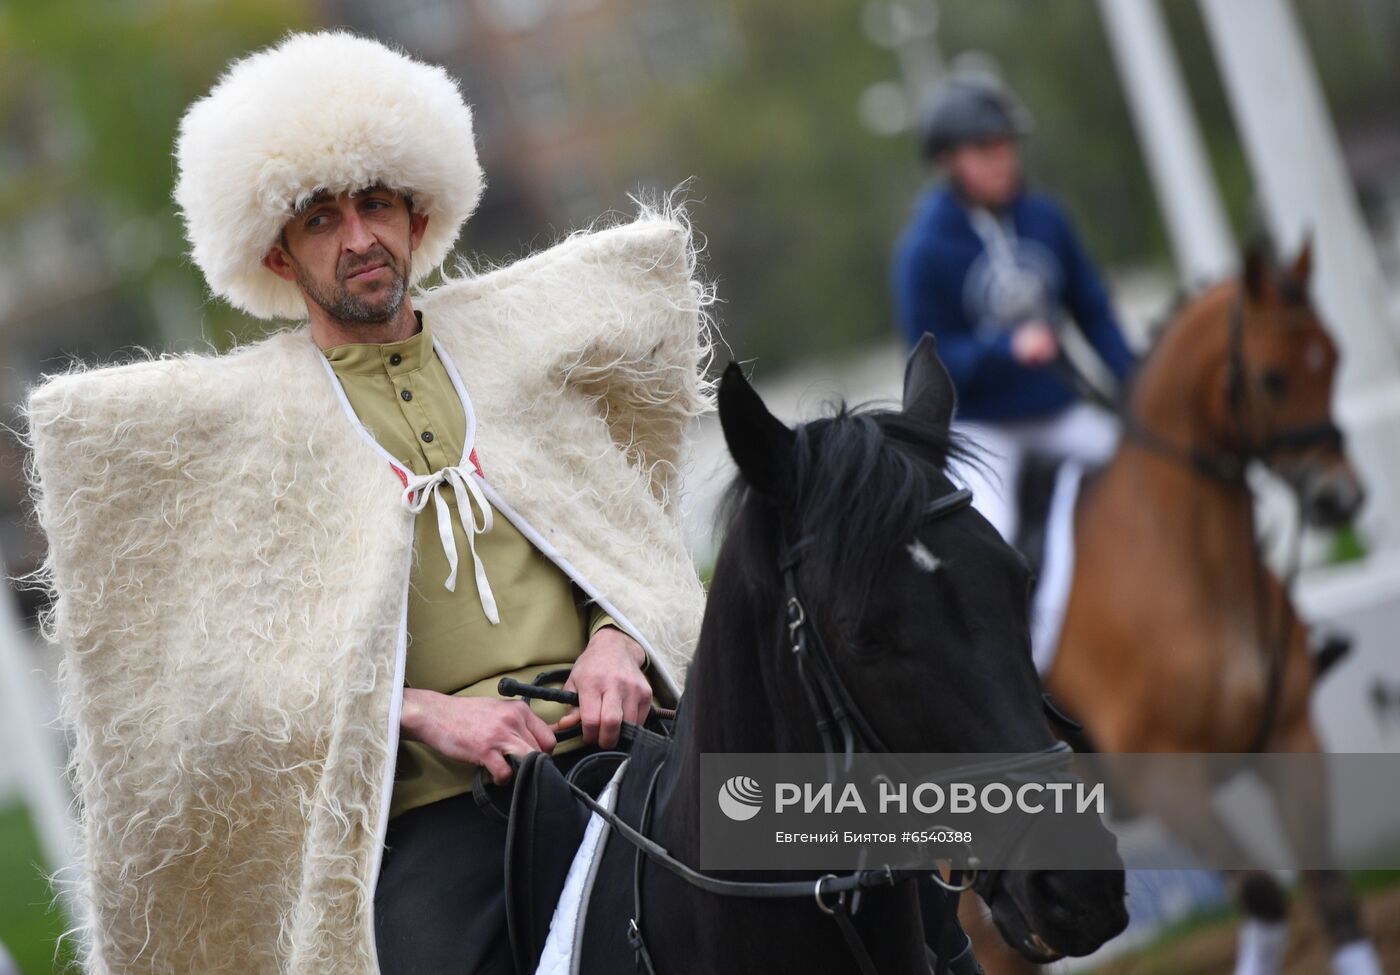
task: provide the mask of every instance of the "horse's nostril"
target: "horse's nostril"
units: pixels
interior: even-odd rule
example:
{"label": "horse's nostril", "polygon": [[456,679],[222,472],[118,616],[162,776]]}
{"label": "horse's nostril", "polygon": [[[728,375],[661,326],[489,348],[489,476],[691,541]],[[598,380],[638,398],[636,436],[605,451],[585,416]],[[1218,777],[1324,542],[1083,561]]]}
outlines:
{"label": "horse's nostril", "polygon": [[1318,527],[1333,527],[1343,524],[1352,518],[1360,508],[1364,500],[1364,492],[1354,479],[1333,480],[1321,485],[1305,501],[1305,511],[1309,522]]}

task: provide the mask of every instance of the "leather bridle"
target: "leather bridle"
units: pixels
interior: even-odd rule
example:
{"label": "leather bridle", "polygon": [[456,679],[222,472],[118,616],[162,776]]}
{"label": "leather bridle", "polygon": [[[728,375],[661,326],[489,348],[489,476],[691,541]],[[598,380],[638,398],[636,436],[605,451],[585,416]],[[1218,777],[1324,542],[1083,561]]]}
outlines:
{"label": "leather bridle", "polygon": [[[854,751],[883,752],[890,751],[845,686],[816,628],[808,616],[797,586],[797,567],[806,549],[816,541],[810,534],[784,546],[778,562],[784,585],[786,625],[790,650],[799,681],[807,697],[824,750],[828,757],[843,755],[847,770]],[[926,519],[949,515],[971,504],[972,492],[964,488],[949,493],[931,502],[925,513]]]}
{"label": "leather bridle", "polygon": [[1245,289],[1242,283],[1232,299],[1227,325],[1226,391],[1235,446],[1221,449],[1207,449],[1194,444],[1180,445],[1166,439],[1144,424],[1122,403],[1106,393],[1084,375],[1072,361],[1062,355],[1054,361],[1053,367],[1080,395],[1118,416],[1126,435],[1134,442],[1150,451],[1207,477],[1229,483],[1242,483],[1251,461],[1268,462],[1280,453],[1314,447],[1324,447],[1340,451],[1346,442],[1344,432],[1330,419],[1275,429],[1258,438],[1252,430],[1251,401],[1246,382],[1247,366],[1243,345]]}
{"label": "leather bridle", "polygon": [[[843,772],[849,771],[854,752],[892,753],[850,693],[803,602],[797,583],[797,567],[805,551],[816,541],[810,533],[785,546],[778,563],[783,577],[787,631],[790,651],[828,761],[828,777],[834,780],[834,757],[843,757]],[[1058,741],[1042,751],[993,762],[974,763],[959,771],[975,778],[1063,768],[1068,766],[1073,751],[1066,742]],[[815,893],[818,906],[836,920],[862,973],[875,973],[870,956],[848,916],[857,908],[858,892],[849,904],[843,893],[833,906],[822,899],[823,883],[819,879]],[[972,505],[972,491],[961,487],[932,500],[924,510],[924,521],[946,517]],[[935,871],[934,880],[952,894],[952,903],[944,909],[955,916],[957,895],[971,887],[976,875],[975,867],[970,871],[953,871],[962,877],[949,884]],[[901,880],[913,879],[917,872],[902,872]]]}
{"label": "leather bridle", "polygon": [[[676,859],[663,847],[645,835],[664,759],[651,773],[638,826],[634,828],[570,780],[567,784],[575,796],[636,849],[634,872],[634,913],[628,925],[628,941],[633,949],[638,970],[657,975],[642,933],[641,867],[644,857],[692,886],[721,896],[764,899],[813,898],[817,907],[836,922],[861,975],[880,975],[851,918],[863,891],[894,887],[926,872],[917,870],[897,870],[885,866],[824,875],[815,881],[733,881],[710,876]],[[814,539],[809,535],[783,547],[778,559],[785,592],[786,631],[798,678],[811,705],[824,750],[830,758],[843,757],[847,770],[854,752],[889,753],[888,747],[849,692],[802,601],[796,579],[797,566]],[[991,776],[1059,770],[1068,766],[1073,752],[1067,743],[1060,741],[1041,751],[958,768],[958,776]],[[945,942],[956,917],[956,895],[972,885],[961,870],[962,882],[948,883],[935,870],[933,879],[954,895],[947,906],[934,975],[944,975],[949,965],[961,963],[957,971],[979,971],[969,946],[961,946],[955,959]],[[972,493],[959,488],[932,501],[924,511],[925,519],[946,517],[971,505]]]}

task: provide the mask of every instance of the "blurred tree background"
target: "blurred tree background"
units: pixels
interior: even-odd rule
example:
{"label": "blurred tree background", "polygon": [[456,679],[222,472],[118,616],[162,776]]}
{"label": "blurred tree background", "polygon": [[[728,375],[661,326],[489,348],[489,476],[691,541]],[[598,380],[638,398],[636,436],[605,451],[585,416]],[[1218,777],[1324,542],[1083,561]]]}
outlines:
{"label": "blurred tree background", "polygon": [[[895,57],[861,26],[870,5],[843,0],[519,0],[397,0],[392,4],[357,0],[19,0],[0,9],[0,116],[12,128],[36,117],[49,118],[50,165],[1,168],[0,225],[24,226],[40,201],[61,197],[100,214],[88,239],[105,242],[113,288],[98,290],[121,343],[226,345],[266,330],[206,296],[203,282],[183,258],[184,244],[170,197],[175,126],[187,103],[207,90],[228,60],[301,27],[341,24],[385,36],[459,74],[482,119],[488,187],[481,213],[466,227],[459,251],[499,261],[544,244],[587,215],[525,185],[532,146],[544,157],[560,150],[540,140],[495,153],[502,104],[518,115],[541,103],[590,122],[604,103],[627,104],[626,113],[603,114],[604,171],[574,203],[628,210],[628,189],[666,189],[690,177],[696,227],[708,238],[707,268],[719,280],[724,335],[735,352],[767,373],[814,355],[835,359],[892,334],[887,272],[890,250],[921,186],[937,176],[920,169],[911,134],[881,135],[864,124],[857,105],[867,87],[899,77]],[[1097,259],[1107,267],[1167,265],[1165,238],[1094,1],[1088,0],[939,0],[935,44],[946,63],[973,51],[996,66],[1030,109],[1036,125],[1025,150],[1030,181],[1064,199]],[[1342,132],[1375,126],[1400,92],[1400,7],[1385,0],[1294,0]],[[1250,181],[1195,0],[1162,1],[1231,218],[1239,231],[1251,221]],[[608,10],[606,40],[582,29],[534,52],[530,75],[497,56],[528,34],[549,34],[550,20],[587,7]],[[721,32],[702,68],[674,84],[686,36]],[[595,73],[591,83],[572,84],[576,60],[623,61],[639,47],[645,70]],[[82,356],[106,352],[100,336],[81,329],[64,350]],[[25,241],[0,237],[0,255],[24,261]],[[79,254],[50,257],[44,264],[72,276]],[[443,36],[454,31],[476,39],[459,54]],[[502,19],[509,9],[510,30],[486,35],[481,24]],[[644,26],[671,19],[682,42]]]}
{"label": "blurred tree background", "polygon": [[[719,0],[737,24],[741,41],[725,71],[701,89],[657,104],[657,128],[637,133],[622,153],[659,153],[661,171],[674,180],[698,173],[696,222],[709,238],[709,265],[719,279],[726,340],[762,374],[817,355],[834,361],[893,332],[887,278],[890,251],[920,187],[937,176],[921,169],[912,135],[889,137],[869,132],[858,117],[857,100],[864,87],[896,76],[894,57],[862,35],[858,5],[842,0]],[[1024,149],[1029,181],[1064,200],[1095,256],[1105,266],[1168,265],[1170,258],[1155,202],[1095,4],[1086,0],[946,0],[939,4],[936,43],[948,61],[968,50],[986,55],[1025,103],[1036,125]],[[1372,1],[1297,0],[1297,8],[1341,131],[1393,121],[1400,78],[1400,6]],[[1253,226],[1252,185],[1195,1],[1167,0],[1162,4],[1228,211],[1238,234]]]}
{"label": "blurred tree background", "polygon": [[[227,62],[294,29],[315,24],[311,5],[301,0],[170,0],[94,2],[90,0],[20,0],[0,6],[0,117],[9,157],[0,167],[0,225],[9,231],[0,244],[15,265],[37,255],[49,266],[38,279],[59,289],[67,278],[105,293],[102,308],[116,311],[122,341],[158,344],[179,332],[179,326],[162,325],[159,305],[172,294],[201,295],[204,287],[186,263],[180,225],[171,198],[173,172],[172,149],[179,118],[190,101],[207,92]],[[89,251],[47,238],[44,223],[59,234],[76,226],[88,230]],[[54,297],[24,295],[13,315],[53,313]],[[204,310],[225,330],[242,326],[238,314],[212,303]],[[75,353],[106,352],[98,339],[67,351]]]}

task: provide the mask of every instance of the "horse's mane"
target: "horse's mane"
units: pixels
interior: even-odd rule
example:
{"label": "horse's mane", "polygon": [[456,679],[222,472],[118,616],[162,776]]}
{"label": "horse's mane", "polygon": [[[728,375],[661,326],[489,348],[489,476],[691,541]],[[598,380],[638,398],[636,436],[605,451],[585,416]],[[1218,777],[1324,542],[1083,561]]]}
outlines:
{"label": "horse's mane", "polygon": [[1153,316],[1148,326],[1148,343],[1144,353],[1144,357],[1150,356],[1160,344],[1164,335],[1186,307],[1214,284],[1205,286],[1199,285],[1190,287],[1178,285],[1165,307]]}
{"label": "horse's mane", "polygon": [[1152,317],[1148,330],[1148,343],[1139,356],[1137,367],[1131,377],[1128,392],[1132,392],[1132,386],[1142,377],[1150,363],[1154,362],[1167,337],[1173,334],[1187,308],[1207,293],[1224,284],[1236,281],[1237,277],[1228,276],[1217,279],[1204,280],[1189,286],[1179,286],[1162,310]]}
{"label": "horse's mane", "polygon": [[946,460],[978,462],[970,443],[948,430],[933,430],[897,410],[863,404],[853,407],[840,400],[833,414],[796,427],[793,473],[794,494],[785,511],[752,488],[740,473],[727,486],[718,509],[717,527],[725,529],[724,547],[739,546],[736,555],[748,588],[773,586],[778,530],[786,530],[792,539],[809,535],[814,538],[804,554],[804,571],[815,583],[824,600],[839,597],[842,605],[860,613],[874,581],[882,577],[892,555],[940,491]]}

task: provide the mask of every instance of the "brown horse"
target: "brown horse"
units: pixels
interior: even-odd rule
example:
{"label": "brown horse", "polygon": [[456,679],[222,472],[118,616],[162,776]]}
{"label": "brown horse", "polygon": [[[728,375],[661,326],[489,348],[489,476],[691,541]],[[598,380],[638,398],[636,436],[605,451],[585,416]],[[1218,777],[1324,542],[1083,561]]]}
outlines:
{"label": "brown horse", "polygon": [[[1253,500],[1245,474],[1250,462],[1261,461],[1290,484],[1310,525],[1337,525],[1353,516],[1364,496],[1329,413],[1337,350],[1309,300],[1310,247],[1306,244],[1289,268],[1276,267],[1264,246],[1250,248],[1242,277],[1207,290],[1182,307],[1141,365],[1128,399],[1122,443],[1109,465],[1083,492],[1074,518],[1075,566],[1071,592],[1048,687],[1065,709],[1083,722],[1095,748],[1107,752],[1316,752],[1320,746],[1307,709],[1315,675],[1305,627],[1291,606],[1286,588],[1264,565],[1257,546]],[[1334,946],[1350,945],[1350,958],[1369,952],[1355,901],[1340,873],[1315,871],[1303,876]],[[1231,877],[1236,898],[1260,937],[1274,944],[1241,949],[1281,955],[1288,898],[1270,875],[1252,873]],[[1298,850],[1328,835],[1323,784],[1269,781],[1288,839]],[[1211,782],[1127,783],[1127,800],[1152,804],[1151,789],[1167,789],[1196,809],[1206,810]],[[1222,824],[1195,819],[1184,838],[1201,853],[1227,855],[1237,847]],[[1255,958],[1253,971],[1269,971],[1271,962]],[[978,949],[991,972],[995,953]]]}

